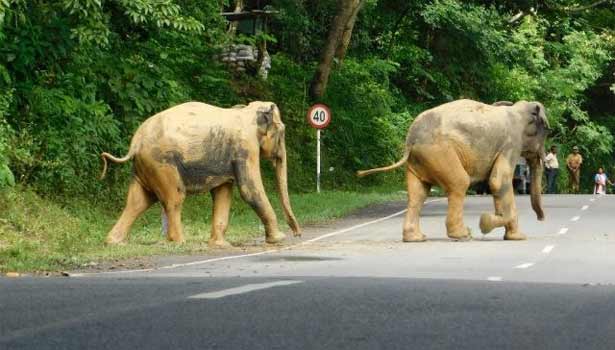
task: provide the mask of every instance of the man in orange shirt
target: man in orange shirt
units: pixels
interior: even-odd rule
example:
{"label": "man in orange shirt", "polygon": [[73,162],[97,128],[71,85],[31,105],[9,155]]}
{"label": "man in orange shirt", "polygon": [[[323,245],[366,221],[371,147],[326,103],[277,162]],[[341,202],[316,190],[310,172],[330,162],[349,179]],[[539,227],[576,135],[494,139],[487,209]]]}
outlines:
{"label": "man in orange shirt", "polygon": [[581,155],[577,146],[574,146],[571,154],[569,154],[566,161],[569,175],[569,187],[571,193],[578,193],[580,185],[580,169],[583,159]]}

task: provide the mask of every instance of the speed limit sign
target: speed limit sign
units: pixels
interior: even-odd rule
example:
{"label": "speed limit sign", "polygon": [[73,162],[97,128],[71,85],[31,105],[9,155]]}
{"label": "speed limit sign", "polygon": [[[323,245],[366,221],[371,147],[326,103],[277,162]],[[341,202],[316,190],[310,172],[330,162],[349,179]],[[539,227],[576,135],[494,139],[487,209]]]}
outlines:
{"label": "speed limit sign", "polygon": [[320,179],[321,171],[320,173],[321,161],[321,130],[327,127],[331,121],[331,111],[326,105],[322,104],[315,104],[309,108],[307,115],[307,120],[312,127],[316,129],[316,138],[317,142],[316,157],[316,182],[317,192],[320,193]]}
{"label": "speed limit sign", "polygon": [[307,119],[311,126],[317,129],[323,129],[327,127],[331,121],[331,111],[326,105],[322,104],[314,104],[308,111],[307,115]]}

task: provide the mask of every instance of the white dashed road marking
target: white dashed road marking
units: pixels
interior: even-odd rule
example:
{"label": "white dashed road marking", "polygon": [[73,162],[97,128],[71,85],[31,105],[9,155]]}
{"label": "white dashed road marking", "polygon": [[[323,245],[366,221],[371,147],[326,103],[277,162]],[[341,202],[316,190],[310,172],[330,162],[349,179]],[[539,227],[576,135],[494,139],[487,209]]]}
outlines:
{"label": "white dashed road marking", "polygon": [[591,198],[590,201],[590,202],[594,202],[595,200],[595,198]]}
{"label": "white dashed road marking", "polygon": [[523,264],[521,264],[514,267],[517,269],[526,269],[534,265],[534,263],[525,263]]}
{"label": "white dashed road marking", "polygon": [[568,228],[566,227],[562,227],[564,228],[561,228],[559,232],[557,233],[561,235],[568,233],[566,232],[568,232]]}
{"label": "white dashed road marking", "polygon": [[589,207],[589,205],[584,205],[581,209],[582,211],[583,209],[583,211],[588,209]]}
{"label": "white dashed road marking", "polygon": [[276,287],[296,284],[303,283],[303,281],[291,280],[283,280],[274,282],[254,284],[250,284],[238,287],[222,290],[220,291],[203,293],[190,296],[188,299],[217,299],[222,298],[228,296],[248,293],[254,291]]}
{"label": "white dashed road marking", "polygon": [[549,246],[545,246],[545,247],[542,251],[542,253],[548,254],[553,250],[555,246],[553,245],[547,245]]}
{"label": "white dashed road marking", "polygon": [[502,277],[496,276],[491,276],[486,279],[489,281],[495,282],[502,281]]}
{"label": "white dashed road marking", "polygon": [[573,216],[575,217],[571,218],[571,221],[578,221],[580,218],[580,216]]}

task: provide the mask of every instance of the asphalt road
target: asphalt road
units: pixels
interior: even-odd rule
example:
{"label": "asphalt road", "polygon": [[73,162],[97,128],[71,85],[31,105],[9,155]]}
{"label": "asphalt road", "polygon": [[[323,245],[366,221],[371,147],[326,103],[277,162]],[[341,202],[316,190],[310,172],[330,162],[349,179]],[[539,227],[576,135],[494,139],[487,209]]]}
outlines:
{"label": "asphalt road", "polygon": [[403,202],[372,209],[335,223],[311,229],[304,238],[289,245],[265,250],[179,263],[154,270],[99,274],[82,274],[72,278],[42,278],[0,279],[0,349],[389,349],[615,349],[615,197],[571,196],[543,196],[547,220],[539,223],[531,211],[528,197],[517,197],[520,214],[520,226],[530,239],[520,242],[502,241],[502,230],[482,237],[477,225],[481,213],[493,210],[491,197],[470,197],[466,203],[466,223],[474,232],[474,241],[454,242],[446,238],[444,226],[446,201],[434,201],[425,206],[421,226],[430,241],[423,243],[401,243],[402,215],[381,219],[403,210]]}

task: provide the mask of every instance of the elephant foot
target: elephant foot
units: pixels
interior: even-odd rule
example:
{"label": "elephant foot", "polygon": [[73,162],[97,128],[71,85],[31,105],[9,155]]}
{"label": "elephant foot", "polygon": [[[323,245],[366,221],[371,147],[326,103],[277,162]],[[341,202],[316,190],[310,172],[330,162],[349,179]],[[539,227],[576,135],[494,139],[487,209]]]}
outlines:
{"label": "elephant foot", "polygon": [[494,215],[486,213],[485,213],[481,215],[479,225],[480,228],[482,233],[485,234],[489,233],[496,227],[495,223],[493,219]]}
{"label": "elephant foot", "polygon": [[113,245],[126,244],[124,240],[124,238],[121,238],[116,235],[108,235],[106,239],[105,240],[105,244],[109,245]]}
{"label": "elephant foot", "polygon": [[167,239],[169,242],[180,243],[184,243],[184,239],[183,236],[173,236],[169,235]]}
{"label": "elephant foot", "polygon": [[275,233],[269,234],[266,236],[266,242],[270,244],[274,244],[282,242],[285,238],[287,236],[283,233],[279,232]]}
{"label": "elephant foot", "polygon": [[421,233],[404,233],[403,236],[402,241],[405,242],[424,242],[427,240],[425,235]]}
{"label": "elephant foot", "polygon": [[451,239],[457,241],[468,241],[472,240],[472,237],[470,229],[466,227],[466,228],[456,231],[447,232],[447,236]]}
{"label": "elephant foot", "polygon": [[220,249],[231,248],[232,246],[229,242],[224,239],[219,239],[213,240],[215,239],[210,239],[208,242],[208,246],[211,248],[216,249]]}
{"label": "elephant foot", "polygon": [[504,236],[504,240],[526,240],[527,238],[528,237],[524,234],[520,232],[506,232]]}

